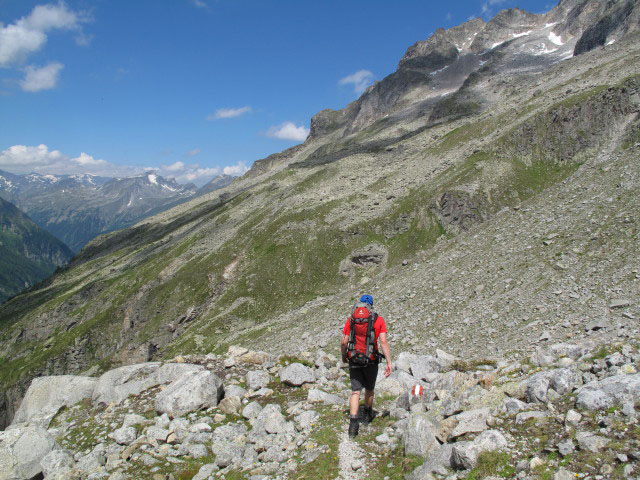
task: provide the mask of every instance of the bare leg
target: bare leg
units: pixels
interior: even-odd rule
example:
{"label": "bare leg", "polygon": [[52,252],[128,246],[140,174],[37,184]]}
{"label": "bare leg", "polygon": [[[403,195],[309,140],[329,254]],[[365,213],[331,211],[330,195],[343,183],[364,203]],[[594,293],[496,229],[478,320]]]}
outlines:
{"label": "bare leg", "polygon": [[369,390],[365,389],[365,398],[364,396],[365,402],[365,407],[369,409],[371,409],[373,405],[374,395],[374,390]]}
{"label": "bare leg", "polygon": [[349,399],[350,415],[352,416],[356,416],[358,415],[360,396],[361,392],[359,391],[353,391],[351,394],[350,401]]}

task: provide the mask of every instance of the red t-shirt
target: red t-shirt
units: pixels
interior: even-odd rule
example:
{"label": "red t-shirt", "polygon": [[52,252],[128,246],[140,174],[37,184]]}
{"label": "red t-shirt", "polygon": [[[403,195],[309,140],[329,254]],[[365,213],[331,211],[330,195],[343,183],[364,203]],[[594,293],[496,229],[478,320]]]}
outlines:
{"label": "red t-shirt", "polygon": [[[367,322],[356,324],[355,350],[365,353],[366,349],[366,334],[368,326]],[[375,351],[378,351],[378,338],[381,333],[387,333],[386,324],[384,318],[379,315],[373,325],[375,341],[374,342],[374,347]],[[351,326],[350,318],[347,318],[343,331],[343,335],[350,336]]]}

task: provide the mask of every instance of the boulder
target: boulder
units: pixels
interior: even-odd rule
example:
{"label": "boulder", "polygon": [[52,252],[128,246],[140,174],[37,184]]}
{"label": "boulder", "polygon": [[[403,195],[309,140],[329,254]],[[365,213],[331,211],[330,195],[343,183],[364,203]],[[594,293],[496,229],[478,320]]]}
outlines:
{"label": "boulder", "polygon": [[579,392],[576,401],[576,406],[581,409],[592,410],[599,410],[611,407],[615,402],[614,398],[601,390],[586,390]]}
{"label": "boulder", "polygon": [[269,361],[271,357],[267,353],[263,352],[248,351],[241,355],[236,358],[237,361],[242,363],[256,365],[262,365]]}
{"label": "boulder", "polygon": [[70,452],[63,450],[53,450],[44,456],[40,463],[44,477],[48,480],[64,480],[68,478],[68,474],[73,468],[75,463],[72,455]]}
{"label": "boulder", "polygon": [[202,466],[198,472],[193,478],[192,480],[208,480],[210,476],[212,476],[215,472],[219,470],[219,467],[215,464],[206,464]]}
{"label": "boulder", "polygon": [[600,436],[590,432],[577,432],[576,435],[576,440],[581,450],[587,450],[591,452],[596,453],[605,448],[610,441],[605,437]]}
{"label": "boulder", "polygon": [[133,427],[122,427],[117,429],[109,434],[109,438],[111,438],[120,445],[129,445],[135,441],[137,437],[136,429]]}
{"label": "boulder", "polygon": [[437,358],[429,355],[422,355],[420,356],[416,356],[410,364],[410,372],[413,377],[420,380],[426,380],[430,374],[441,372],[442,366]]}
{"label": "boulder", "polygon": [[526,401],[530,403],[540,402],[544,404],[547,400],[547,394],[550,384],[550,372],[544,371],[535,374],[525,381],[526,390],[525,397]]}
{"label": "boulder", "polygon": [[262,410],[262,406],[256,401],[252,401],[244,407],[242,411],[242,415],[245,419],[249,419],[254,418],[258,416]]}
{"label": "boulder", "polygon": [[236,396],[226,396],[219,402],[218,406],[219,410],[224,413],[230,415],[235,415],[239,414],[242,408],[242,403],[240,398]]}
{"label": "boulder", "polygon": [[439,445],[436,436],[436,430],[434,426],[427,416],[428,415],[417,413],[419,414],[412,414],[409,418],[406,429],[403,435],[403,439],[404,451],[406,455],[412,454],[426,457],[432,449]]}
{"label": "boulder", "polygon": [[411,374],[411,366],[414,362],[417,356],[417,355],[402,351],[398,356],[395,361],[394,365],[397,370],[405,372]]}
{"label": "boulder", "polygon": [[170,416],[177,417],[193,411],[216,406],[224,393],[222,381],[212,372],[207,370],[202,370],[188,374],[172,383],[156,396],[155,403],[155,407],[158,412],[166,413]]}
{"label": "boulder", "polygon": [[300,363],[292,363],[280,372],[280,379],[282,382],[292,386],[300,386],[306,383],[312,383],[316,380],[314,371],[310,368]]}
{"label": "boulder", "polygon": [[132,394],[138,394],[146,388],[144,380],[156,370],[160,365],[159,361],[134,365],[129,365],[105,372],[98,380],[93,392],[92,397],[94,405],[115,403],[117,404]]}
{"label": "boulder", "polygon": [[482,433],[472,441],[456,442],[453,446],[451,460],[454,468],[464,469],[468,469],[472,468],[476,465],[479,454],[485,451],[494,451],[503,449],[509,444],[503,434],[496,430],[487,430]]}
{"label": "boulder", "polygon": [[346,401],[345,399],[333,394],[328,393],[318,389],[309,389],[307,400],[312,403],[323,403],[327,405],[339,405],[345,403]]}
{"label": "boulder", "polygon": [[488,408],[480,408],[482,409],[469,410],[454,416],[457,422],[457,424],[449,435],[449,440],[469,433],[474,433],[481,432],[487,429],[487,422],[491,416]]}
{"label": "boulder", "polygon": [[46,429],[53,418],[62,407],[70,407],[86,398],[91,398],[92,394],[97,382],[97,378],[68,375],[61,375],[59,376],[46,376],[33,379],[14,417],[12,425],[23,423],[33,423]]}
{"label": "boulder", "polygon": [[640,374],[633,374],[627,375],[623,374],[604,378],[598,381],[594,381],[582,386],[577,389],[577,398],[576,405],[581,408],[592,410],[607,408],[615,404],[622,404],[626,399],[631,399],[636,402],[640,402]]}
{"label": "boulder", "polygon": [[270,376],[266,371],[260,370],[246,372],[246,378],[247,386],[252,390],[259,390],[260,388],[267,387],[270,381]]}
{"label": "boulder", "polygon": [[29,479],[41,474],[43,468],[40,463],[50,452],[58,447],[53,437],[45,430],[37,426],[26,426],[0,432],[0,480]]}

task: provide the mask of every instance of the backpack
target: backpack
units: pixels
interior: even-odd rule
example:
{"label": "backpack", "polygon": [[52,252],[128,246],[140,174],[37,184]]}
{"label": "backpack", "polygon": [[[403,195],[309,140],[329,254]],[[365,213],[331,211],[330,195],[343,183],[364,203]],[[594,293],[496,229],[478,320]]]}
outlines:
{"label": "backpack", "polygon": [[[369,304],[357,302],[354,306],[350,319],[350,334],[347,346],[347,356],[352,364],[360,366],[364,366],[373,363],[377,363],[379,358],[375,343],[375,336],[374,325],[378,315]],[[360,337],[365,336],[365,347],[364,351],[356,348],[356,336]]]}

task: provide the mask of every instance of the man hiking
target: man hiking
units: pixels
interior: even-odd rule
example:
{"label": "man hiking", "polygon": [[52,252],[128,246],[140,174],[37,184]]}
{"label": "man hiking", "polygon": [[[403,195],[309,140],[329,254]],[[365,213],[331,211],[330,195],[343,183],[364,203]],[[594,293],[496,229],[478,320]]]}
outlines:
{"label": "man hiking", "polygon": [[362,417],[362,422],[368,425],[373,419],[373,409],[374,391],[378,370],[378,365],[382,356],[378,349],[378,338],[386,363],[385,376],[389,376],[392,371],[392,361],[388,342],[386,325],[384,319],[375,312],[373,306],[373,296],[364,294],[355,305],[351,315],[347,320],[343,330],[341,345],[342,361],[349,364],[349,371],[352,391],[349,402],[350,415],[349,432],[350,439],[358,435],[360,417],[358,415],[361,390],[365,388],[364,413]]}

